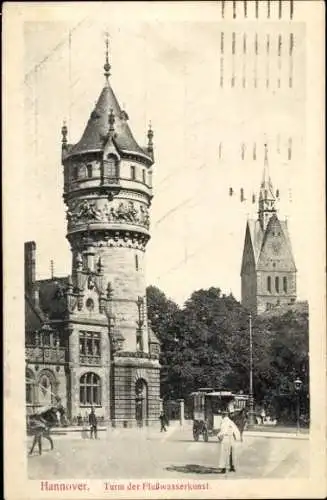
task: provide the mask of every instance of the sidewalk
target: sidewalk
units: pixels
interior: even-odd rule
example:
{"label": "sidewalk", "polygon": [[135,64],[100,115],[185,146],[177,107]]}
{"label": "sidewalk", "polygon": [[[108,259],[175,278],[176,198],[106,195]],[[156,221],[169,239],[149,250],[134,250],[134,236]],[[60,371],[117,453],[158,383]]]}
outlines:
{"label": "sidewalk", "polygon": [[255,437],[274,438],[295,439],[308,440],[309,438],[309,433],[297,433],[296,431],[292,432],[278,432],[274,430],[275,431],[265,431],[257,430],[253,429],[255,430],[245,430],[244,433],[244,437],[248,436],[251,437]]}

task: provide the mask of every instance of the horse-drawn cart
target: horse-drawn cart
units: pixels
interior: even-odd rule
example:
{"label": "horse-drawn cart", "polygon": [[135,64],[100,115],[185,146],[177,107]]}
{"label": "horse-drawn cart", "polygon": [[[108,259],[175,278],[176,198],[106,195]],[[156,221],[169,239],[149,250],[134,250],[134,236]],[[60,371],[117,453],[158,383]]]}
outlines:
{"label": "horse-drawn cart", "polygon": [[222,412],[227,409],[231,418],[238,426],[242,434],[244,428],[245,420],[246,408],[249,397],[245,395],[235,394],[230,391],[215,391],[209,388],[203,388],[191,394],[193,402],[193,437],[195,441],[199,441],[200,435],[207,442],[210,436],[214,436],[218,434],[221,426],[222,418]]}

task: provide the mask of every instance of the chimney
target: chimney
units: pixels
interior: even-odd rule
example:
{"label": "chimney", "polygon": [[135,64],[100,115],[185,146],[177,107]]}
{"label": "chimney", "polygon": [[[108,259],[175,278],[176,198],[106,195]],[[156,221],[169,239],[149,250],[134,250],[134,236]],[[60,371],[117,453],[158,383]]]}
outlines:
{"label": "chimney", "polygon": [[36,251],[36,245],[34,241],[30,241],[25,243],[25,292],[30,295],[32,295],[33,288],[35,284],[36,280],[36,257],[35,259]]}

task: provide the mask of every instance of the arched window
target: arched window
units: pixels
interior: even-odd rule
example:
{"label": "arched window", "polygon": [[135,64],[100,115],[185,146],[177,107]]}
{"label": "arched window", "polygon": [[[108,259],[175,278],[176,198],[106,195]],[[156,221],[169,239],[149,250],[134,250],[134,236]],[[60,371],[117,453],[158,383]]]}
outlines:
{"label": "arched window", "polygon": [[287,292],[287,277],[283,277],[283,290],[286,294]]}
{"label": "arched window", "polygon": [[35,402],[35,381],[33,373],[29,370],[26,370],[25,375],[25,379],[26,399],[26,404],[34,404]]}
{"label": "arched window", "polygon": [[269,275],[267,278],[267,288],[268,292],[271,292],[271,278]]}
{"label": "arched window", "polygon": [[53,399],[53,388],[50,380],[48,376],[43,374],[39,381],[39,402],[42,406],[46,406],[51,404]]}
{"label": "arched window", "polygon": [[93,169],[92,164],[88,164],[87,167],[87,176],[88,178],[92,178],[93,173]]}
{"label": "arched window", "polygon": [[84,165],[83,164],[80,168],[80,177],[83,178],[83,179],[87,177],[88,171],[86,166]]}
{"label": "arched window", "polygon": [[80,379],[80,404],[85,405],[101,405],[101,381],[99,376],[92,372],[88,372],[83,375]]}
{"label": "arched window", "polygon": [[275,289],[278,294],[279,292],[279,277],[276,277],[275,280]]}

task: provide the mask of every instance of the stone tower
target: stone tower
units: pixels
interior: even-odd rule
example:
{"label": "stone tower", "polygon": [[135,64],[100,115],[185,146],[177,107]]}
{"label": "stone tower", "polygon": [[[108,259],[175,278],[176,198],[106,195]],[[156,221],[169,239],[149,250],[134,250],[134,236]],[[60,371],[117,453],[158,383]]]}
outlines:
{"label": "stone tower", "polygon": [[134,138],[129,126],[127,112],[121,108],[111,86],[107,40],[106,44],[105,85],[91,114],[81,139],[75,146],[67,142],[68,131],[65,124],[62,129],[62,161],[64,169],[64,201],[67,207],[67,237],[72,251],[72,273],[67,292],[68,314],[66,323],[69,355],[68,382],[70,396],[70,413],[73,417],[92,405],[106,418],[110,418],[114,425],[147,424],[158,419],[160,407],[160,386],[159,343],[147,321],[145,266],[145,253],[150,234],[150,223],[149,210],[152,198],[153,134],[151,126],[148,131],[148,145],[144,148],[140,147]]}
{"label": "stone tower", "polygon": [[265,145],[265,157],[263,177],[259,193],[258,220],[247,220],[241,272],[241,283],[242,305],[254,314],[259,314],[269,309],[294,303],[296,299],[296,269],[286,220],[285,222],[278,219],[276,205],[276,198],[269,173],[267,153],[267,148]]}

